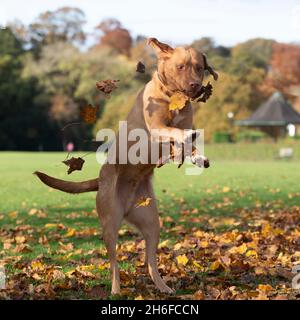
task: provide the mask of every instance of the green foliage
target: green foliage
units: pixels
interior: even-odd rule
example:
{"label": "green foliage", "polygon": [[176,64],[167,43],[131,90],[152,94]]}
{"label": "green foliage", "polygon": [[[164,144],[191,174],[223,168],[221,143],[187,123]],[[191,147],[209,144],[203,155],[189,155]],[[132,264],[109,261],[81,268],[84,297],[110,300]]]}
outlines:
{"label": "green foliage", "polygon": [[240,75],[245,75],[250,69],[255,68],[261,68],[267,70],[268,65],[271,58],[272,52],[272,47],[274,43],[274,40],[261,39],[252,39],[240,44],[236,45],[232,50],[232,63],[229,69],[229,71],[235,74]]}
{"label": "green foliage", "polygon": [[232,142],[232,138],[230,133],[228,132],[215,132],[213,135],[213,142],[216,143],[227,143]]}
{"label": "green foliage", "polygon": [[99,96],[99,92],[96,88],[95,83],[99,80],[112,79],[119,80],[118,89],[111,95],[114,96],[120,94],[124,91],[136,86],[136,81],[134,77],[135,73],[135,62],[129,60],[126,56],[113,54],[109,48],[104,48],[100,49],[95,47],[80,56],[80,63],[81,67],[77,87],[75,93],[75,98],[82,99],[96,103],[101,97]]}
{"label": "green foliage", "polygon": [[[156,67],[156,56],[146,42],[146,38],[138,36],[132,45],[130,33],[116,19],[105,20],[97,27],[108,36],[108,31],[123,30],[113,37],[114,41],[108,37],[107,41],[101,41],[94,46],[80,50],[76,45],[86,38],[82,28],[85,22],[84,12],[76,8],[65,7],[52,11],[43,12],[30,26],[16,25],[0,30],[0,116],[6,119],[0,125],[1,133],[0,137],[1,147],[5,149],[22,148],[38,149],[41,142],[47,148],[61,148],[62,143],[59,129],[71,122],[80,122],[79,109],[89,104],[100,106],[96,125],[69,126],[67,141],[73,141],[78,148],[86,148],[85,140],[91,140],[95,132],[100,128],[117,128],[118,121],[125,119],[134,102],[139,89],[151,79],[152,74]],[[220,75],[218,82],[212,82],[214,89],[212,97],[204,104],[195,104],[195,118],[194,124],[196,128],[205,128],[205,141],[213,141],[214,133],[226,132],[232,137],[239,137],[240,128],[234,126],[234,120],[244,119],[252,113],[267,96],[266,83],[266,77],[275,41],[264,39],[252,39],[231,48],[216,45],[210,37],[204,37],[194,41],[191,46],[207,55],[208,61]],[[96,81],[108,79],[121,80],[109,99],[95,88]],[[137,61],[143,62],[146,66],[146,71],[143,75],[135,72]],[[233,120],[228,117],[229,113],[235,114]],[[126,39],[121,35],[127,33]],[[119,51],[115,49],[120,45]],[[124,52],[122,46],[127,48]]]}
{"label": "green foliage", "polygon": [[[212,84],[214,85],[213,94],[207,102],[196,108],[194,122],[196,128],[201,128],[205,129],[205,137],[206,141],[211,140],[214,132],[226,131],[235,134],[241,129],[233,125],[233,120],[244,119],[250,115],[253,110],[255,110],[264,99],[264,95],[259,90],[259,86],[263,81],[265,74],[264,69],[256,69],[249,70],[249,73],[242,76],[233,75],[228,73],[219,73],[219,78],[217,82]],[[234,119],[228,119],[228,113],[231,112],[234,114]]]}
{"label": "green foliage", "polygon": [[130,90],[126,91],[119,95],[111,98],[110,100],[106,102],[102,116],[97,122],[94,131],[94,135],[99,130],[103,128],[107,128],[117,130],[118,128],[119,121],[126,120],[128,114],[135,102],[135,101],[139,88],[137,84],[136,86]]}
{"label": "green foliage", "polygon": [[53,11],[48,11],[41,13],[35,21],[31,24],[29,26],[26,31],[31,44],[33,52],[38,55],[43,46],[56,43],[56,42],[77,43],[81,44],[84,43],[86,36],[83,30],[83,26],[85,23],[85,15],[83,11],[77,8],[67,7],[63,7]]}
{"label": "green foliage", "polygon": [[41,92],[34,78],[22,79],[21,75],[22,69],[22,53],[23,55],[22,44],[14,36],[8,27],[7,29],[0,29],[0,116],[1,120],[0,131],[0,143],[1,149],[20,150],[36,150],[45,146],[50,149],[57,148],[57,135],[54,124],[49,121],[47,113],[47,101],[38,99]]}
{"label": "green foliage", "polygon": [[236,134],[236,141],[241,142],[256,142],[267,137],[267,136],[264,132],[256,130],[244,130]]}

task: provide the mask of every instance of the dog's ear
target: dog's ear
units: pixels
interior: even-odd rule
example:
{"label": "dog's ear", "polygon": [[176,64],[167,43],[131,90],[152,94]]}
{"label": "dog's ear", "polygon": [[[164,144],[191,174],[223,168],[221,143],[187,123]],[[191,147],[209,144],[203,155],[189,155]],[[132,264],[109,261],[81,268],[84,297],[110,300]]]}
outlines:
{"label": "dog's ear", "polygon": [[208,65],[206,56],[205,54],[201,54],[203,55],[204,63],[204,69],[208,71],[213,77],[216,82],[218,78],[218,73],[216,73],[210,65]]}
{"label": "dog's ear", "polygon": [[156,38],[149,38],[147,42],[152,48],[154,48],[158,57],[166,58],[170,56],[173,53],[174,49],[168,45],[158,41]]}

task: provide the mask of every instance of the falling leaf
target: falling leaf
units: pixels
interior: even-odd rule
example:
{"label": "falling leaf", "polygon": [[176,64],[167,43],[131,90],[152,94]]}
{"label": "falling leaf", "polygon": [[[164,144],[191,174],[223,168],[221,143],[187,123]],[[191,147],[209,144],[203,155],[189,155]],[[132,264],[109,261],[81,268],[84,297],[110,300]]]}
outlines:
{"label": "falling leaf", "polygon": [[90,104],[81,109],[80,114],[81,117],[86,123],[91,124],[95,122],[97,118],[97,112],[99,108],[100,107],[94,107]]}
{"label": "falling leaf", "polygon": [[136,66],[136,72],[141,73],[145,73],[145,65],[141,62],[139,61]]}
{"label": "falling leaf", "polygon": [[98,89],[105,94],[108,95],[114,90],[119,87],[117,85],[117,84],[119,81],[120,80],[115,80],[107,79],[109,80],[98,81],[96,84],[97,89]]}
{"label": "falling leaf", "polygon": [[169,110],[180,110],[185,107],[186,104],[188,100],[187,96],[185,95],[181,92],[177,92],[171,96],[170,99]]}
{"label": "falling leaf", "polygon": [[69,167],[67,173],[70,174],[74,171],[79,170],[79,171],[81,170],[83,165],[85,161],[85,160],[79,157],[77,158],[72,157],[71,159],[66,160],[62,161],[63,163]]}
{"label": "falling leaf", "polygon": [[189,261],[186,255],[184,254],[182,255],[180,255],[176,257],[177,262],[180,266],[181,265],[185,266],[188,262]]}
{"label": "falling leaf", "polygon": [[145,207],[149,205],[151,200],[153,199],[149,197],[143,197],[141,198],[137,201],[137,202],[135,206],[136,208],[141,207]]}

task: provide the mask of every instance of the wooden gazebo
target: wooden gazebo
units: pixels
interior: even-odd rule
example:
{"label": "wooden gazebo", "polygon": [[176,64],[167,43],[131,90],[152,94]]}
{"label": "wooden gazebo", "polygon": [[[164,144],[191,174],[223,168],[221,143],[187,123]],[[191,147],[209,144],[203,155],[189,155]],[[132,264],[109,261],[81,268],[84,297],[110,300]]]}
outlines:
{"label": "wooden gazebo", "polygon": [[255,111],[248,119],[235,121],[235,124],[241,126],[256,127],[269,134],[276,140],[284,133],[286,132],[286,128],[288,124],[300,124],[300,115],[284,98],[280,92],[275,92],[272,96]]}

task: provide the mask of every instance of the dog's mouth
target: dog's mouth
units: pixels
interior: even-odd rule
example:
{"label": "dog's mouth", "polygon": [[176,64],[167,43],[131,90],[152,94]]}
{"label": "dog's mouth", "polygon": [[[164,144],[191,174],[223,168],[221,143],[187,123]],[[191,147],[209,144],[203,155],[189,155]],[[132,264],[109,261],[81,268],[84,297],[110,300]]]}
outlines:
{"label": "dog's mouth", "polygon": [[184,94],[190,98],[192,100],[194,100],[200,97],[203,91],[202,87],[201,85],[197,91],[192,91],[184,90]]}

